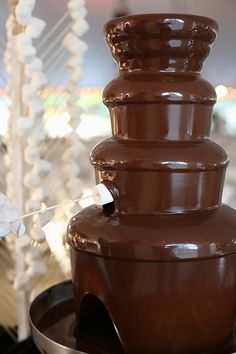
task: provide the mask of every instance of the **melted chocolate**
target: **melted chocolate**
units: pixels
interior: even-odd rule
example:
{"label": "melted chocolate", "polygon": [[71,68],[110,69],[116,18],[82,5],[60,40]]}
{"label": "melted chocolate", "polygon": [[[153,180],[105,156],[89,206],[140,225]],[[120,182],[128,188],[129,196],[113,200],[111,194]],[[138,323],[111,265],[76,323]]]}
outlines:
{"label": "melted chocolate", "polygon": [[[101,334],[101,325],[104,329],[108,324],[104,323],[105,315],[101,321],[100,329],[97,325],[93,327],[93,335],[78,339],[76,336],[77,331],[76,326],[76,318],[74,312],[74,304],[72,300],[69,300],[61,303],[53,307],[48,311],[44,315],[36,325],[38,330],[51,340],[68,348],[70,348],[90,354],[123,354],[115,335],[108,332],[102,335]],[[227,341],[227,343],[223,343],[219,348],[209,352],[203,354],[226,354],[233,353],[236,349],[236,337],[234,336]],[[91,328],[96,320],[96,318],[92,318],[86,325]],[[51,354],[51,353],[44,349],[44,354]]]}
{"label": "melted chocolate", "polygon": [[73,218],[69,224],[67,240],[71,247],[72,272],[78,328],[78,339],[83,337],[83,324],[90,315],[89,307],[85,307],[86,297],[92,295],[101,302],[108,313],[125,354],[180,354],[215,352],[213,348],[220,346],[232,336],[236,313],[236,212],[221,203],[225,172],[228,162],[227,155],[221,147],[209,139],[212,111],[216,98],[214,89],[199,73],[216,36],[217,24],[208,18],[188,15],[164,14],[123,17],[109,22],[105,28],[106,38],[112,53],[119,66],[119,76],[108,85],[104,92],[104,101],[111,114],[112,136],[96,146],[91,155],[91,162],[95,169],[96,183],[105,182],[114,197],[114,206],[105,211],[93,206],[84,210]]}

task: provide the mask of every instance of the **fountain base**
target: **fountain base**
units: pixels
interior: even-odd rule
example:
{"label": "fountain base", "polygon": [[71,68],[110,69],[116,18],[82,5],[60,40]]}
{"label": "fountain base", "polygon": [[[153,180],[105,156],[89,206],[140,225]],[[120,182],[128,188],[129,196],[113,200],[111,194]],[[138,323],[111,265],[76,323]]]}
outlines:
{"label": "fountain base", "polygon": [[[44,354],[122,354],[122,352],[114,339],[101,336],[98,330],[97,334],[93,332],[93,337],[88,337],[80,338],[78,342],[76,338],[76,320],[74,311],[72,281],[67,281],[47,289],[32,302],[30,309],[30,313],[31,329],[34,342],[40,351]],[[236,353],[236,333],[235,336],[230,339],[224,345],[206,353],[200,353],[203,354],[231,354]]]}

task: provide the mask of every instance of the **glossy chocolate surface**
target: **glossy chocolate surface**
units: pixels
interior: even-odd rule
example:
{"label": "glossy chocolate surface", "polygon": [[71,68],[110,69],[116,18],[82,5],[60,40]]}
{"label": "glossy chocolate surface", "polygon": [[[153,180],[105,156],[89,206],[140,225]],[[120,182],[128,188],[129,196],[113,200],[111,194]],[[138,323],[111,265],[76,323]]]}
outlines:
{"label": "glossy chocolate surface", "polygon": [[125,17],[110,21],[105,28],[106,39],[119,68],[119,76],[107,86],[104,92],[104,102],[110,111],[113,136],[96,145],[91,155],[91,162],[95,169],[96,183],[104,182],[114,195],[114,205],[105,206],[103,210],[93,206],[84,210],[73,218],[69,224],[67,240],[71,247],[71,255],[76,308],[79,328],[79,336],[83,336],[83,322],[90,311],[85,305],[88,294],[102,302],[112,321],[125,353],[130,354],[177,354],[203,353],[219,346],[232,335],[236,312],[236,212],[221,202],[225,171],[229,161],[224,150],[209,139],[212,111],[216,98],[214,88],[199,75],[203,62],[208,55],[217,31],[217,25],[213,20],[196,16],[172,14],[156,14]]}

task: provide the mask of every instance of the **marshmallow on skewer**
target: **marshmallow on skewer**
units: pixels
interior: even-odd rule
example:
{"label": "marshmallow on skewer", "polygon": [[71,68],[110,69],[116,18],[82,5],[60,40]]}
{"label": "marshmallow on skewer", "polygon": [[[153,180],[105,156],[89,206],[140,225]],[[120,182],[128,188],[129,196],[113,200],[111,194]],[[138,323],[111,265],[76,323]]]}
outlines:
{"label": "marshmallow on skewer", "polygon": [[44,185],[42,185],[42,186],[35,189],[32,194],[33,199],[38,200],[42,202],[48,197],[50,193],[48,188]]}
{"label": "marshmallow on skewer", "polygon": [[22,95],[23,101],[26,105],[30,102],[29,101],[35,98],[37,98],[37,90],[30,85],[29,84],[25,84],[22,88]]}
{"label": "marshmallow on skewer", "polygon": [[43,68],[43,65],[42,60],[36,57],[35,57],[32,62],[31,62],[28,64],[26,64],[25,69],[25,75],[30,78],[32,77],[32,73],[35,72],[41,72]]}
{"label": "marshmallow on skewer", "polygon": [[29,10],[28,6],[25,6],[22,1],[16,6],[15,12],[16,18],[16,19],[19,24],[23,26],[27,26],[28,25],[30,21],[32,16],[30,11]]}
{"label": "marshmallow on skewer", "polygon": [[30,13],[31,12],[34,10],[36,4],[36,0],[19,0],[19,4],[22,6],[28,7],[27,8]]}
{"label": "marshmallow on skewer", "polygon": [[84,8],[85,2],[85,0],[70,0],[67,5],[69,10],[71,11],[76,10],[80,10],[83,6]]}
{"label": "marshmallow on skewer", "polygon": [[75,9],[71,10],[70,14],[72,19],[76,22],[79,20],[77,19],[83,19],[87,16],[88,12],[86,8],[84,7],[80,8],[82,9]]}
{"label": "marshmallow on skewer", "polygon": [[31,246],[30,249],[28,249],[25,255],[25,260],[26,264],[30,265],[34,262],[35,262],[40,259],[40,257],[42,254],[39,249]]}
{"label": "marshmallow on skewer", "polygon": [[26,274],[30,277],[39,277],[47,273],[47,268],[44,262],[39,260],[38,260],[29,265],[28,269],[26,270]]}
{"label": "marshmallow on skewer", "polygon": [[31,36],[30,36],[25,32],[21,32],[23,33],[18,34],[17,39],[17,47],[19,51],[20,49],[21,51],[22,47],[27,46],[32,46],[32,40]]}
{"label": "marshmallow on skewer", "polygon": [[81,36],[85,34],[89,29],[89,25],[88,25],[87,21],[82,18],[81,17],[80,21],[77,22],[72,25],[72,30],[77,36]]}
{"label": "marshmallow on skewer", "polygon": [[39,243],[43,243],[46,239],[45,237],[45,233],[42,229],[38,228],[33,228],[31,231],[31,236],[32,240],[33,240]]}
{"label": "marshmallow on skewer", "polygon": [[27,213],[35,212],[36,211],[41,209],[42,203],[40,201],[34,200],[27,200],[25,204],[25,208]]}
{"label": "marshmallow on skewer", "polygon": [[43,159],[38,159],[40,160],[36,160],[33,166],[33,172],[36,174],[46,173],[50,171],[51,171],[52,167],[52,164],[49,162]]}
{"label": "marshmallow on skewer", "polygon": [[32,134],[27,138],[27,142],[30,147],[38,147],[38,146],[45,138],[45,133],[42,129],[37,131],[32,132]]}
{"label": "marshmallow on skewer", "polygon": [[29,64],[33,61],[36,54],[36,49],[32,46],[28,45],[24,45],[26,46],[22,46],[18,51],[18,53],[19,61],[23,64]]}
{"label": "marshmallow on skewer", "polygon": [[33,114],[43,113],[44,109],[44,105],[42,101],[38,96],[37,98],[35,98],[29,102],[29,106],[31,111],[32,111]]}
{"label": "marshmallow on skewer", "polygon": [[72,177],[74,178],[70,178],[66,184],[66,187],[69,188],[67,189],[71,191],[81,189],[82,182],[80,178],[76,177]]}
{"label": "marshmallow on skewer", "polygon": [[30,21],[26,29],[26,32],[30,37],[35,38],[39,38],[43,31],[46,25],[45,21],[44,21],[40,19],[35,17],[31,17]]}
{"label": "marshmallow on skewer", "polygon": [[35,160],[40,158],[40,151],[38,147],[35,147],[30,146],[26,147],[24,151],[25,155],[25,159],[28,164],[33,164]]}
{"label": "marshmallow on skewer", "polygon": [[70,178],[70,176],[75,176],[79,174],[80,172],[80,168],[77,164],[73,163],[65,165],[64,169],[63,169],[66,175],[68,175],[68,178]]}
{"label": "marshmallow on skewer", "polygon": [[35,74],[34,72],[31,83],[32,88],[36,88],[34,89],[38,90],[44,87],[47,83],[47,79],[46,75],[45,75],[41,72],[36,72]]}
{"label": "marshmallow on skewer", "polygon": [[30,288],[31,283],[30,278],[27,274],[20,274],[16,275],[13,285],[13,286],[15,290],[29,290]]}
{"label": "marshmallow on skewer", "polygon": [[63,41],[63,46],[68,49],[71,53],[78,54],[84,54],[88,47],[86,43],[78,38],[77,38],[75,34],[71,32],[69,32],[65,37]]}
{"label": "marshmallow on skewer", "polygon": [[28,135],[31,130],[33,126],[33,121],[28,117],[19,117],[17,120],[17,130],[18,136],[23,137],[27,135]]}
{"label": "marshmallow on skewer", "polygon": [[39,186],[41,184],[41,180],[37,174],[31,173],[29,172],[25,174],[23,182],[26,188],[31,189],[32,189]]}
{"label": "marshmallow on skewer", "polygon": [[29,250],[29,248],[31,244],[31,239],[28,235],[24,235],[17,240],[19,248],[23,251],[26,251],[28,248]]}

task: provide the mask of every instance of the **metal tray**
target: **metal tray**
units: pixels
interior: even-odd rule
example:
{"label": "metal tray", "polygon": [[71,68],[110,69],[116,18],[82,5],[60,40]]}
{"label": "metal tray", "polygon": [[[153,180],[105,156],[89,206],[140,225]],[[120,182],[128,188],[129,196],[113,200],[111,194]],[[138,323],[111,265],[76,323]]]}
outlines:
{"label": "metal tray", "polygon": [[[73,307],[73,294],[71,281],[69,281],[53,286],[42,293],[31,303],[29,314],[30,317],[31,331],[33,339],[40,352],[44,354],[90,354],[82,351],[76,349],[76,339],[74,335],[75,323],[75,317]],[[60,332],[56,331],[60,325]],[[45,323],[49,320],[50,318],[50,323]]]}
{"label": "metal tray", "polygon": [[[76,329],[76,320],[74,312],[73,293],[72,285],[71,281],[67,281],[50,288],[42,293],[32,302],[29,313],[30,319],[32,336],[35,343],[39,350],[43,354],[116,354],[113,350],[101,348],[101,346],[97,343],[95,338],[90,338],[83,340],[76,341],[75,331]],[[224,344],[216,349],[203,354],[236,354],[236,335],[235,335]]]}

